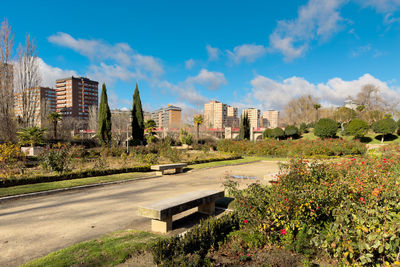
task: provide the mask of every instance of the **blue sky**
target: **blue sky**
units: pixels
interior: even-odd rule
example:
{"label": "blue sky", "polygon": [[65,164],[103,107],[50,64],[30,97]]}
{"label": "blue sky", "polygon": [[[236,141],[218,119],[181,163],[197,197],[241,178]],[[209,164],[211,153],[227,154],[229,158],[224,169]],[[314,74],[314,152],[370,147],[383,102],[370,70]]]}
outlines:
{"label": "blue sky", "polygon": [[257,107],[262,110],[273,109],[282,109],[291,98],[304,94],[311,94],[319,99],[324,106],[339,105],[349,96],[355,96],[364,84],[373,83],[379,87],[383,96],[390,101],[397,101],[399,83],[398,79],[400,56],[400,0],[358,0],[206,1],[68,1],[61,5],[55,1],[3,1],[0,18],[7,18],[15,35],[15,44],[22,43],[26,34],[30,33],[36,41],[44,85],[54,86],[55,79],[73,74],[87,77],[106,83],[109,93],[110,105],[114,108],[130,107],[134,86],[138,82],[142,101],[146,110],[153,110],[168,104],[180,105],[188,115],[201,110],[205,101],[216,99],[240,108]]}

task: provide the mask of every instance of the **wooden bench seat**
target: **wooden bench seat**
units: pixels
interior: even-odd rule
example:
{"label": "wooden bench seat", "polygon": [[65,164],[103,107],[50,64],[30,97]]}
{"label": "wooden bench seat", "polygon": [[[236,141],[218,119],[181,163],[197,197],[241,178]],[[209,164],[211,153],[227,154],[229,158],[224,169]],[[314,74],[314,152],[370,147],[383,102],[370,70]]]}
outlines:
{"label": "wooden bench seat", "polygon": [[199,190],[163,200],[145,205],[138,208],[138,214],[144,217],[151,218],[152,220],[152,231],[165,233],[172,230],[172,216],[190,209],[197,207],[199,212],[211,215],[215,214],[215,201],[220,198],[224,198],[224,191],[218,190]]}
{"label": "wooden bench seat", "polygon": [[184,167],[187,167],[187,164],[185,163],[173,163],[175,164],[171,164],[155,165],[151,166],[152,171],[153,170],[156,170],[156,175],[163,175],[165,170],[171,169],[175,169],[175,172],[178,173],[182,172]]}

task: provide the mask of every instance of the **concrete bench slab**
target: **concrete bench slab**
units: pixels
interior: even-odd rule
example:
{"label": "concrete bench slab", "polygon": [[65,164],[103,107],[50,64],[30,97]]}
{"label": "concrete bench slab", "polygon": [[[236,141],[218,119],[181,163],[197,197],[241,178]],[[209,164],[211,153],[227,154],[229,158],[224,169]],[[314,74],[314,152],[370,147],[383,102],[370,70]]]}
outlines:
{"label": "concrete bench slab", "polygon": [[201,190],[193,192],[187,193],[179,196],[148,204],[138,208],[138,214],[145,217],[152,219],[152,231],[165,233],[172,230],[172,216],[190,209],[197,207],[199,212],[211,215],[215,214],[215,201],[220,198],[224,198],[224,191],[218,190]]}
{"label": "concrete bench slab", "polygon": [[176,171],[176,173],[178,173],[182,172],[184,167],[187,167],[187,164],[185,163],[175,163],[173,164],[154,165],[152,166],[151,167],[152,170],[156,170],[156,175],[163,175],[165,170],[171,169],[175,169]]}

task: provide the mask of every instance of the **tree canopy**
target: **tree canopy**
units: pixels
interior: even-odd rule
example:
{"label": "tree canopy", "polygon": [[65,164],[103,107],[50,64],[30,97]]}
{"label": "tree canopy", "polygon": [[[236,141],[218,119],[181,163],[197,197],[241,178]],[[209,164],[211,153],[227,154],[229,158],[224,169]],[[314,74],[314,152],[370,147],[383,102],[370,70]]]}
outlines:
{"label": "tree canopy", "polygon": [[99,110],[98,129],[97,135],[101,144],[106,146],[110,146],[111,144],[112,137],[111,132],[112,127],[111,118],[111,114],[110,109],[108,104],[108,100],[106,86],[103,82],[102,88],[102,92],[101,93]]}

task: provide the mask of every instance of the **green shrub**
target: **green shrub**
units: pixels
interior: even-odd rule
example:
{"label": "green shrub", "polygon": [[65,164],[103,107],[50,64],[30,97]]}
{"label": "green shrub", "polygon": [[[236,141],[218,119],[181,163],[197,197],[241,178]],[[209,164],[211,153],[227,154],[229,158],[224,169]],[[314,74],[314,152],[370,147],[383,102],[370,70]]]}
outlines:
{"label": "green shrub", "polygon": [[397,125],[395,121],[391,118],[386,118],[376,122],[372,125],[372,129],[373,129],[375,133],[382,134],[382,137],[381,142],[384,142],[384,139],[385,135],[392,134],[394,133],[397,128]]}
{"label": "green shrub", "polygon": [[350,135],[353,136],[358,139],[362,137],[368,132],[369,128],[369,126],[367,122],[360,119],[355,119],[351,121],[346,128],[346,132]]}
{"label": "green shrub", "polygon": [[285,137],[285,132],[279,127],[277,127],[273,129],[272,132],[272,137],[279,140],[280,139]]}
{"label": "green shrub", "polygon": [[303,123],[300,124],[300,129],[299,127],[300,133],[307,133],[309,132],[309,128],[307,124],[303,122]]}
{"label": "green shrub", "polygon": [[42,159],[41,161],[43,168],[59,173],[63,173],[69,170],[69,166],[71,159],[70,151],[70,147],[68,146],[61,146],[60,148],[56,149],[50,149],[50,150],[43,153],[41,157]]}
{"label": "green shrub", "polygon": [[186,130],[182,129],[180,131],[180,141],[182,144],[191,145],[193,141],[193,137],[192,134],[188,133]]}
{"label": "green shrub", "polygon": [[335,137],[338,129],[337,121],[336,123],[334,120],[326,118],[322,118],[324,119],[320,119],[316,124],[314,130],[314,135],[315,135],[323,139],[327,138],[331,138]]}
{"label": "green shrub", "polygon": [[273,138],[273,129],[269,128],[268,128],[264,130],[263,134],[263,138],[265,139],[269,138]]}
{"label": "green shrub", "polygon": [[297,137],[299,134],[299,130],[296,126],[292,125],[290,125],[286,127],[284,132],[286,137],[293,138]]}
{"label": "green shrub", "polygon": [[[234,213],[230,213],[219,218],[209,218],[200,222],[200,224],[194,227],[186,233],[186,235],[181,238],[177,236],[166,239],[162,239],[153,246],[152,251],[154,262],[159,266],[203,266],[205,257],[210,248],[218,249],[219,245],[224,241],[229,233],[238,228],[239,222],[237,215]],[[193,255],[199,255],[195,258],[197,263],[191,265],[189,259],[193,259]]]}

